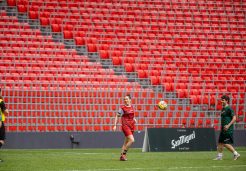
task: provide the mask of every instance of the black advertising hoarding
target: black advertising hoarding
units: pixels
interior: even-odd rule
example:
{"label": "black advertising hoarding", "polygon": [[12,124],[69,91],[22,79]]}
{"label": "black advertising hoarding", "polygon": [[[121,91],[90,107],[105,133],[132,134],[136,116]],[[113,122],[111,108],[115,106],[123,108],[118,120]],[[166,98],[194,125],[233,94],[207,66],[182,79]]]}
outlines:
{"label": "black advertising hoarding", "polygon": [[146,128],[142,152],[148,152],[148,151],[152,152],[171,151],[211,151],[216,150],[215,132],[213,128]]}

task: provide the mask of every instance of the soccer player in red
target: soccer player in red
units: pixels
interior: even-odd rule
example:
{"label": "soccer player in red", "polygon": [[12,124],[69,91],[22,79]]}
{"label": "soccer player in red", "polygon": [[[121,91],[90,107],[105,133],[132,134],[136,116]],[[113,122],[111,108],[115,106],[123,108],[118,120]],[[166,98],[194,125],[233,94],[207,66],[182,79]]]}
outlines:
{"label": "soccer player in red", "polygon": [[134,111],[133,107],[131,103],[131,97],[130,95],[126,95],[124,99],[124,101],[125,105],[122,105],[116,115],[114,124],[113,131],[116,131],[118,120],[119,117],[121,117],[121,120],[122,130],[125,136],[124,145],[123,143],[120,159],[121,161],[125,161],[127,160],[126,155],[128,150],[134,142],[134,135],[133,137],[135,126],[136,120],[134,116]]}

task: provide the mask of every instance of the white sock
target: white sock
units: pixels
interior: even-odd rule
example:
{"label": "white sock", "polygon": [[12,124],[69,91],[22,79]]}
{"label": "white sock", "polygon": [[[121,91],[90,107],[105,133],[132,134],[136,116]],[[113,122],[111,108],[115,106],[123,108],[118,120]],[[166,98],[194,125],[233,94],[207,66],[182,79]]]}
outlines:
{"label": "white sock", "polygon": [[234,151],[233,153],[234,155],[238,155],[237,151]]}
{"label": "white sock", "polygon": [[218,157],[222,157],[223,155],[223,153],[218,153]]}

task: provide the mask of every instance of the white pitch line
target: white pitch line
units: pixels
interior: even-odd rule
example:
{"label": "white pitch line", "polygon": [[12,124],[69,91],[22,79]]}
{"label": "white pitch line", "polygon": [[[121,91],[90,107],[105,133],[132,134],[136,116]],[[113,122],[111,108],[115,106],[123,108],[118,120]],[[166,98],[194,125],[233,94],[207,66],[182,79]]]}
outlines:
{"label": "white pitch line", "polygon": [[[172,170],[189,169],[201,169],[218,168],[231,168],[246,167],[246,165],[231,165],[233,166],[229,165],[231,166],[216,166],[200,167],[173,167],[165,168],[165,170]],[[83,170],[85,169],[80,170],[82,169],[76,170],[77,169],[73,170],[66,170],[69,171],[112,171],[129,170],[156,170],[163,169],[163,167],[158,167],[154,168],[128,168],[112,169],[87,169]]]}
{"label": "white pitch line", "polygon": [[211,168],[233,168],[242,167],[246,167],[246,165],[232,165],[228,166],[214,166],[200,167],[171,167],[166,169],[171,170],[187,169],[201,169],[208,168],[206,169]]}

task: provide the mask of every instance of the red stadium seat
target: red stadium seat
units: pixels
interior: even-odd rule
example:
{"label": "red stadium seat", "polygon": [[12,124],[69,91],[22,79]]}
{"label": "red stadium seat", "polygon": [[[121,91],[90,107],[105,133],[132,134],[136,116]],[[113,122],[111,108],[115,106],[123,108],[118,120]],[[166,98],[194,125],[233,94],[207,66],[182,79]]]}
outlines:
{"label": "red stadium seat", "polygon": [[198,127],[203,128],[203,119],[198,119]]}
{"label": "red stadium seat", "polygon": [[16,0],[7,0],[8,7],[9,6],[13,7],[16,6]]}
{"label": "red stadium seat", "polygon": [[109,59],[109,55],[107,50],[99,50],[100,57],[103,59]]}
{"label": "red stadium seat", "polygon": [[38,19],[38,13],[35,11],[31,11],[31,9],[28,13],[30,19],[34,19],[32,20]]}
{"label": "red stadium seat", "polygon": [[115,65],[121,65],[122,62],[120,58],[118,57],[112,57],[112,63]]}
{"label": "red stadium seat", "polygon": [[189,121],[189,127],[195,127],[195,119],[193,118],[192,117]]}
{"label": "red stadium seat", "polygon": [[182,127],[186,127],[187,122],[186,118],[183,118],[182,121]]}
{"label": "red stadium seat", "polygon": [[125,71],[128,72],[133,72],[134,70],[134,66],[130,63],[126,63],[124,64],[125,66]]}
{"label": "red stadium seat", "polygon": [[150,76],[151,84],[154,85],[159,85],[159,78],[155,76]]}
{"label": "red stadium seat", "polygon": [[175,118],[173,121],[173,127],[180,127],[179,118]]}
{"label": "red stadium seat", "polygon": [[[44,17],[40,17],[40,22],[41,26],[49,26],[50,22],[49,24],[49,19]],[[36,16],[32,16],[32,20],[33,19],[37,19],[37,17]],[[32,14],[31,15],[36,15],[34,14],[36,13]],[[31,17],[31,16],[30,16],[30,17]]]}
{"label": "red stadium seat", "polygon": [[63,33],[64,40],[65,39],[73,39],[73,33],[74,32],[65,30]]}
{"label": "red stadium seat", "polygon": [[75,37],[74,40],[75,38],[75,43],[77,46],[81,46],[85,45],[85,42],[83,38],[81,37]]}
{"label": "red stadium seat", "polygon": [[61,32],[61,26],[58,24],[52,24],[51,27],[53,32],[58,33],[56,32]]}
{"label": "red stadium seat", "polygon": [[212,125],[211,126],[212,122],[211,124],[211,119],[207,118],[209,119],[206,119],[206,127],[211,127]]}
{"label": "red stadium seat", "polygon": [[164,127],[168,128],[169,127],[171,126],[171,122],[169,118],[165,119]]}
{"label": "red stadium seat", "polygon": [[24,5],[18,5],[17,8],[19,13],[26,13],[27,11],[27,7]]}
{"label": "red stadium seat", "polygon": [[88,52],[97,52],[97,48],[95,44],[87,44],[87,48]]}

